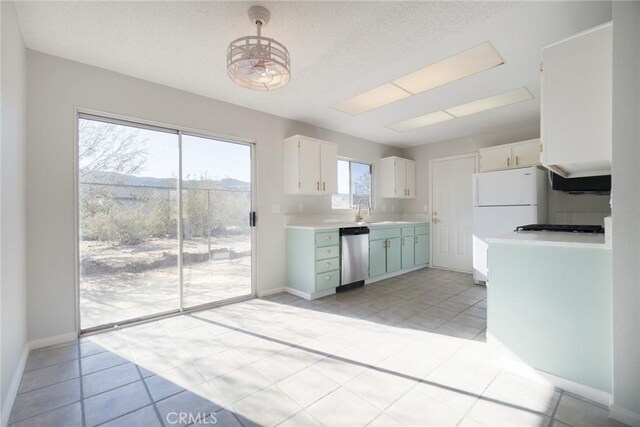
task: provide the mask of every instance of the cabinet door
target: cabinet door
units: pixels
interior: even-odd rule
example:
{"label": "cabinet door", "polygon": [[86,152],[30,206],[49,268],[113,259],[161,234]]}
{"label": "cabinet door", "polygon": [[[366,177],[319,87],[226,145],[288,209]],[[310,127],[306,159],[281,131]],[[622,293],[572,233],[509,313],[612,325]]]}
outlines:
{"label": "cabinet door", "polygon": [[543,164],[552,166],[557,165],[567,174],[593,172],[591,176],[611,168],[612,113],[612,27],[610,23],[544,48],[542,52],[543,63],[541,109],[541,138],[544,145]]}
{"label": "cabinet door", "polygon": [[480,171],[482,172],[507,169],[511,167],[511,145],[500,146],[479,150],[480,156]]}
{"label": "cabinet door", "polygon": [[395,185],[394,190],[395,196],[400,198],[405,197],[406,185],[406,163],[404,159],[395,159]]}
{"label": "cabinet door", "polygon": [[392,273],[401,269],[401,238],[392,238],[387,240],[386,266],[386,273]]}
{"label": "cabinet door", "polygon": [[376,240],[370,241],[370,245],[369,256],[370,260],[369,267],[369,273],[370,277],[376,277],[382,275],[386,273],[386,240]]}
{"label": "cabinet door", "polygon": [[414,236],[401,237],[401,268],[404,269],[410,268],[414,266]]}
{"label": "cabinet door", "polygon": [[534,140],[512,145],[512,166],[517,167],[525,167],[539,165],[540,163],[540,140]]}
{"label": "cabinet door", "polygon": [[299,146],[299,159],[300,193],[305,194],[319,194],[321,182],[320,163],[320,142],[313,140],[309,140],[301,138]]}
{"label": "cabinet door", "polygon": [[428,263],[429,257],[429,234],[422,235],[416,235],[414,239],[415,243],[415,265],[423,265]]}
{"label": "cabinet door", "polygon": [[415,161],[410,160],[406,160],[406,180],[407,198],[415,198],[416,178],[416,168]]}
{"label": "cabinet door", "polygon": [[321,192],[329,194],[337,194],[337,165],[338,149],[336,145],[330,144],[320,144],[320,149],[321,157],[320,155],[321,174]]}

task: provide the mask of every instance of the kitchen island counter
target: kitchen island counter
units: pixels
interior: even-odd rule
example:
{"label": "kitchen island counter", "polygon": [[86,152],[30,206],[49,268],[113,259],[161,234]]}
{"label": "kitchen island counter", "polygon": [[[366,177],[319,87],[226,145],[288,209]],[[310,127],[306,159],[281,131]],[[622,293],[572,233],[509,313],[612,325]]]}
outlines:
{"label": "kitchen island counter", "polygon": [[516,232],[489,240],[488,257],[489,262],[487,299],[488,307],[487,339],[508,349],[533,367],[561,379],[557,385],[601,403],[607,403],[611,393],[612,345],[612,253],[602,234],[547,232]]}
{"label": "kitchen island counter", "polygon": [[602,233],[582,233],[560,232],[545,231],[541,232],[531,231],[516,231],[502,236],[486,239],[490,243],[517,244],[563,247],[605,249],[611,249],[610,245],[605,243],[605,235]]}

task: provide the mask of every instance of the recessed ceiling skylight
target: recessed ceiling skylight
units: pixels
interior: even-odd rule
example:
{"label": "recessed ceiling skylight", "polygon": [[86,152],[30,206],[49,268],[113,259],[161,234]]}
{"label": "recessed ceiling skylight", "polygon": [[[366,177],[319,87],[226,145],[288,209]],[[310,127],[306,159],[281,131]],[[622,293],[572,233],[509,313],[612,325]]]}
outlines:
{"label": "recessed ceiling skylight", "polygon": [[399,132],[405,132],[422,127],[423,127],[449,120],[454,119],[454,117],[444,111],[438,111],[431,113],[386,126],[389,128],[395,130]]}
{"label": "recessed ceiling skylight", "polygon": [[331,106],[331,108],[353,115],[356,115],[402,99],[411,96],[410,93],[398,87],[391,83],[387,83],[346,100],[339,102]]}
{"label": "recessed ceiling skylight", "polygon": [[532,95],[526,87],[524,87],[474,101],[454,107],[443,110],[455,117],[461,117],[482,112],[504,106],[513,104],[527,100],[532,99]]}
{"label": "recessed ceiling skylight", "polygon": [[416,71],[398,79],[391,81],[396,85],[414,94],[420,93],[495,67],[505,63],[502,58],[489,42],[484,43],[447,58]]}
{"label": "recessed ceiling skylight", "polygon": [[449,108],[388,125],[386,127],[400,132],[404,132],[431,125],[452,119],[459,118],[497,108],[533,99],[533,96],[526,87],[517,89]]}
{"label": "recessed ceiling skylight", "polygon": [[505,62],[489,42],[485,42],[479,45],[454,55],[397,79],[355,96],[332,105],[331,108],[353,115],[360,114],[397,101],[404,98],[438,87],[500,65]]}

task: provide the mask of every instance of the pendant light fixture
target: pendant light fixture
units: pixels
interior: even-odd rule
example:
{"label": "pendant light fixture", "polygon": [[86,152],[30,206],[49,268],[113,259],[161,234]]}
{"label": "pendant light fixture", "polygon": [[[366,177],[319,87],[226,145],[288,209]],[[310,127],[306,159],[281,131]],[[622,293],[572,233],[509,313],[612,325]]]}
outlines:
{"label": "pendant light fixture", "polygon": [[251,22],[256,25],[257,35],[238,38],[230,43],[227,53],[227,68],[228,74],[233,81],[240,86],[254,90],[263,91],[269,91],[277,89],[286,85],[290,78],[290,57],[287,48],[279,42],[270,38],[262,37],[261,32],[262,28],[268,24],[270,17],[270,13],[266,8],[259,6],[254,6],[248,9],[248,15]]}

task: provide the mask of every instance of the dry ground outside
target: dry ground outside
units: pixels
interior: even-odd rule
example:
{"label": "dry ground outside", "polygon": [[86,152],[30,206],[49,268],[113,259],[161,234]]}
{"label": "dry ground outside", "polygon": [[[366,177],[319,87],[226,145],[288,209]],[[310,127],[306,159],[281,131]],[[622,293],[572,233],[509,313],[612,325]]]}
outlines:
{"label": "dry ground outside", "polygon": [[[132,246],[115,246],[104,242],[82,241],[80,247],[81,270],[80,291],[81,328],[85,329],[101,325],[128,320],[177,309],[179,305],[179,270],[177,264],[178,243],[176,239],[153,239],[140,245]],[[251,294],[251,236],[243,235],[211,239],[210,259],[207,254],[209,247],[207,239],[190,239],[183,242],[185,264],[183,269],[184,291],[184,306],[189,307]]]}

